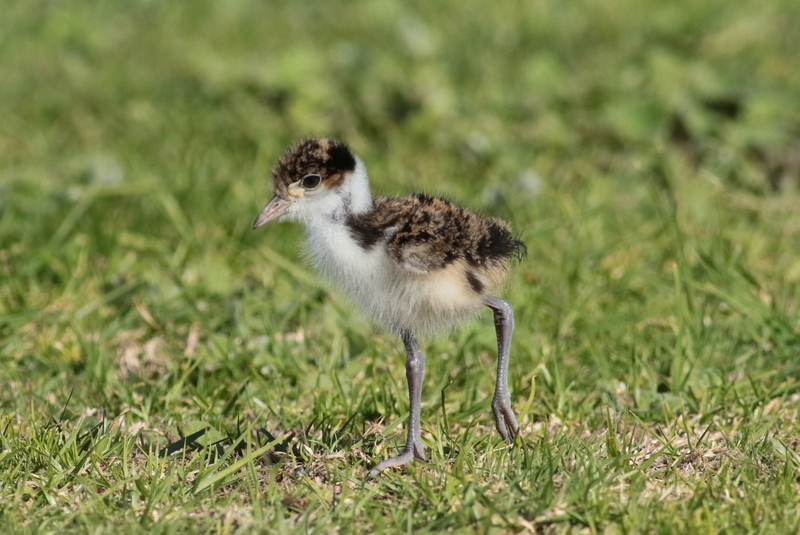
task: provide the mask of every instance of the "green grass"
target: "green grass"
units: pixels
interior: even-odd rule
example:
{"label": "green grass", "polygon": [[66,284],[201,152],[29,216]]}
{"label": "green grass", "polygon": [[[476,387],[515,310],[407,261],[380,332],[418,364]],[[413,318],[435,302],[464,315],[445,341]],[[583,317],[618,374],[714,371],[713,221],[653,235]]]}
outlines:
{"label": "green grass", "polygon": [[[800,4],[792,0],[677,2],[482,2],[338,2],[5,0],[0,20],[0,530],[4,533],[400,533],[791,533],[800,530],[800,108]],[[367,468],[402,446],[408,408],[400,340],[374,329],[337,290],[329,291],[301,259],[301,228],[280,224],[252,233],[250,223],[269,197],[268,170],[289,143],[313,133],[346,139],[366,161],[375,191],[388,194],[424,190],[508,220],[528,244],[529,258],[517,266],[507,294],[518,315],[511,364],[511,389],[524,433],[512,449],[500,442],[490,415],[496,349],[490,313],[460,331],[424,344],[429,360],[423,399],[423,434],[432,459],[365,482]]]}

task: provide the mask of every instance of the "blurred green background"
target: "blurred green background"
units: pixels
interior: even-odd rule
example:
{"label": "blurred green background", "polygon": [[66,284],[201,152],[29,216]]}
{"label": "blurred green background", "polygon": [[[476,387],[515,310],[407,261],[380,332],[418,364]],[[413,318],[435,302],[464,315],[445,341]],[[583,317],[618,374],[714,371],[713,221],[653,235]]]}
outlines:
{"label": "blurred green background", "polygon": [[[672,533],[726,527],[787,530],[798,520],[795,485],[797,421],[782,411],[796,408],[800,266],[800,3],[793,0],[639,2],[628,0],[459,2],[194,0],[190,2],[5,0],[0,10],[0,416],[5,522],[22,530],[47,525],[73,529],[149,521],[167,529],[152,511],[177,509],[175,529],[194,526],[188,512],[209,498],[153,497],[146,514],[131,504],[112,522],[101,504],[75,505],[65,495],[97,480],[53,480],[39,492],[21,492],[20,473],[37,482],[63,451],[58,437],[80,432],[88,419],[125,413],[122,443],[164,444],[207,424],[222,436],[237,436],[239,423],[297,435],[292,444],[302,452],[269,474],[314,461],[354,477],[401,442],[406,400],[400,342],[373,329],[336,290],[329,293],[303,261],[298,227],[280,224],[253,233],[252,220],[270,196],[269,170],[288,145],[307,135],[327,135],[347,141],[367,164],[375,193],[426,191],[507,220],[528,245],[529,257],[517,267],[507,297],[515,306],[518,324],[511,364],[513,400],[522,409],[536,378],[537,392],[522,426],[538,446],[542,422],[566,422],[555,430],[579,464],[609,457],[610,409],[628,424],[658,427],[682,419],[698,444],[720,429],[725,447],[749,460],[763,437],[780,436],[767,475],[732,473],[712,493],[747,480],[758,490],[730,502],[720,518],[692,514],[704,507],[682,494],[661,511],[642,482],[642,509],[592,510],[556,487],[530,498],[548,474],[508,483],[500,521],[417,495],[418,528],[525,530],[525,521],[553,530],[659,527]],[[434,463],[452,460],[461,429],[476,429],[477,454],[491,456],[495,443],[487,400],[493,385],[494,337],[488,315],[461,332],[429,342],[424,416],[434,437]],[[314,526],[324,531],[347,516],[332,494],[283,483],[252,494],[275,510],[247,509],[254,518],[280,520],[288,532],[311,521],[293,499],[328,514]],[[565,470],[605,502],[625,473],[612,470],[607,481]],[[514,470],[481,457],[467,471],[486,484]],[[363,514],[361,525],[402,530],[408,521],[375,509]],[[786,477],[782,506],[761,478]],[[322,462],[321,452],[347,452],[348,458]],[[137,460],[89,448],[100,458]],[[389,426],[382,438],[371,425],[381,419]],[[688,479],[691,496],[708,481]],[[9,511],[39,507],[33,518]],[[40,460],[23,459],[39,443]],[[778,407],[765,424],[762,406]],[[654,477],[649,464],[640,468],[642,478]],[[463,491],[464,479],[441,496]],[[215,526],[212,513],[197,526]]]}

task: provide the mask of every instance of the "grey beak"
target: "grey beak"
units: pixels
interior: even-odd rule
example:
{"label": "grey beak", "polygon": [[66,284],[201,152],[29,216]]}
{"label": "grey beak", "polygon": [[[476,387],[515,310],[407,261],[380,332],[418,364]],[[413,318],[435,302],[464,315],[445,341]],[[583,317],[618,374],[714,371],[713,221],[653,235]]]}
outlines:
{"label": "grey beak", "polygon": [[282,198],[275,195],[267,204],[258,215],[253,224],[253,229],[255,230],[268,223],[279,218],[287,213],[289,208],[294,202]]}

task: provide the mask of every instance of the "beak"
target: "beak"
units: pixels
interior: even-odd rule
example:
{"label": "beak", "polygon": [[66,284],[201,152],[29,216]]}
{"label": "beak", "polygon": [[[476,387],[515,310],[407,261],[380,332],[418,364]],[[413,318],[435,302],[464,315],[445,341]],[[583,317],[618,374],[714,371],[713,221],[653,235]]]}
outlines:
{"label": "beak", "polygon": [[284,199],[275,195],[261,211],[253,223],[253,229],[255,230],[268,223],[279,218],[287,213],[291,205],[297,201]]}

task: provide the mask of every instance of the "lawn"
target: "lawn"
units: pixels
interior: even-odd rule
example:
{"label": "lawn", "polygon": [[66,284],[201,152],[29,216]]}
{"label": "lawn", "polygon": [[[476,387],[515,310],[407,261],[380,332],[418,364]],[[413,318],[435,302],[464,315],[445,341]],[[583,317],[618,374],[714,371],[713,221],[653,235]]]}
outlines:
{"label": "lawn", "polygon": [[[116,0],[5,0],[0,11],[0,533],[60,533],[796,533],[800,528],[800,5],[796,0],[638,2],[633,0],[400,2],[396,1]],[[253,233],[252,219],[270,197],[269,170],[288,145],[307,135],[330,135],[347,141],[366,163],[376,193],[430,192],[509,222],[529,247],[504,295],[515,307],[517,322],[510,364],[512,400],[520,415],[521,435],[511,448],[495,433],[490,406],[496,357],[491,313],[455,332],[424,342],[429,364],[423,392],[423,436],[432,460],[365,479],[370,466],[402,448],[408,409],[402,343],[376,328],[306,264],[298,225],[274,224]]]}

